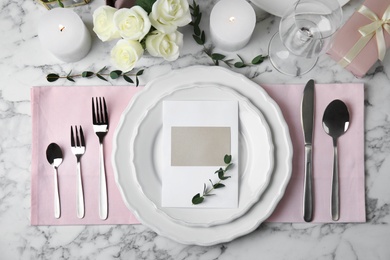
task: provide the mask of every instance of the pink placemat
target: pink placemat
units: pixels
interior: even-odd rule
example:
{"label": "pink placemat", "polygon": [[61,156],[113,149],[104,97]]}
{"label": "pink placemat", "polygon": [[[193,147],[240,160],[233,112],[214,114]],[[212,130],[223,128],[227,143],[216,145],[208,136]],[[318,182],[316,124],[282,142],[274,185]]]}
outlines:
{"label": "pink placemat", "polygon": [[[31,89],[33,133],[32,152],[31,211],[31,225],[78,225],[101,224],[134,224],[139,223],[125,205],[116,184],[111,163],[112,138],[121,114],[131,99],[143,87],[111,86],[63,87],[56,86],[52,87],[35,87]],[[321,121],[323,112],[327,104],[335,98],[345,100],[351,112],[351,122],[349,131],[339,140],[341,200],[341,213],[340,222],[365,222],[364,159],[364,91],[363,84],[333,84],[331,85],[316,85],[316,94],[315,129],[313,147],[315,201],[314,222],[331,222],[330,213],[330,185],[332,161],[332,140],[322,130]],[[304,85],[264,85],[264,87],[280,106],[289,126],[294,150],[292,177],[282,201],[268,221],[273,222],[302,222],[303,158],[303,138],[300,123],[300,103]],[[98,216],[98,139],[92,129],[91,100],[95,96],[104,96],[109,110],[110,130],[105,138],[105,151],[106,169],[109,200],[109,215],[107,221],[100,220]],[[84,183],[85,203],[85,217],[79,220],[76,215],[76,159],[70,150],[70,125],[82,125],[86,139],[87,149],[82,158],[82,171]],[[53,170],[46,160],[46,146],[52,142],[57,142],[62,148],[65,157],[59,169],[59,176],[62,213],[60,220],[54,218],[53,199]]]}
{"label": "pink placemat", "polygon": [[[112,139],[121,114],[124,110],[133,96],[141,88],[112,86],[96,87],[33,87],[31,91],[33,137],[32,148],[31,219],[31,225],[65,225],[108,224],[128,224],[139,223],[127,208],[116,185],[111,161]],[[107,181],[109,210],[107,220],[100,220],[98,212],[99,172],[99,145],[98,138],[92,129],[92,97],[104,96],[107,104],[110,122],[109,131],[104,140],[104,145]],[[81,125],[84,131],[86,146],[86,152],[81,158],[81,165],[84,184],[85,202],[85,216],[82,220],[76,217],[76,159],[70,149],[70,125]],[[61,204],[61,218],[54,219],[53,198],[53,170],[46,159],[46,148],[51,141],[57,143],[62,149],[64,157],[62,164],[58,167],[59,185]]]}
{"label": "pink placemat", "polygon": [[[339,151],[340,199],[340,222],[365,222],[366,218],[365,209],[365,186],[364,163],[364,84],[315,84],[315,114],[313,140],[313,178],[314,202],[313,223],[332,222],[330,210],[332,165],[333,161],[333,147],[332,140],[324,131],[322,125],[322,118],[326,106],[335,99],[339,99],[345,102],[350,112],[350,125],[348,130],[338,141]],[[288,124],[293,146],[293,167],[292,176],[283,198],[268,221],[273,222],[303,222],[303,208],[304,150],[301,122],[300,107],[304,85],[261,85],[279,105]]]}

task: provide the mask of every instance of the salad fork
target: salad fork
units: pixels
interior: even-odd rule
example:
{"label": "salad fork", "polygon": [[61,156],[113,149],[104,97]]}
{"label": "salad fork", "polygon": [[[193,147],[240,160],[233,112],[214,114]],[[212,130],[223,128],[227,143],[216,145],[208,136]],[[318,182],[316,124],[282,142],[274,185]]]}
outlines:
{"label": "salad fork", "polygon": [[79,218],[83,218],[85,214],[84,198],[83,189],[83,185],[81,171],[81,164],[80,159],[83,154],[84,154],[86,149],[84,136],[83,131],[81,126],[79,126],[79,131],[75,125],[74,129],[75,129],[73,132],[73,128],[71,125],[71,149],[72,153],[76,156],[77,162],[77,196],[76,194],[77,202],[77,217]]}
{"label": "salad fork", "polygon": [[108,213],[108,201],[107,188],[105,168],[104,157],[103,140],[107,133],[109,124],[108,117],[106,102],[104,97],[94,98],[96,99],[92,98],[92,113],[93,127],[94,131],[98,137],[99,141],[99,184],[100,188],[99,197],[99,217],[103,220],[107,219]]}

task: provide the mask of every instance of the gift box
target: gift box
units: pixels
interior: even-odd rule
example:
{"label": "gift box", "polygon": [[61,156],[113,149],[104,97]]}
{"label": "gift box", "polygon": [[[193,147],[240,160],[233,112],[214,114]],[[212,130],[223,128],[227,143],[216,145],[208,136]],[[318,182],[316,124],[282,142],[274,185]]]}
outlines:
{"label": "gift box", "polygon": [[363,4],[348,20],[336,34],[332,46],[328,52],[331,58],[335,60],[340,65],[348,70],[358,77],[363,77],[378,59],[383,60],[387,49],[390,45],[390,0],[366,0]]}

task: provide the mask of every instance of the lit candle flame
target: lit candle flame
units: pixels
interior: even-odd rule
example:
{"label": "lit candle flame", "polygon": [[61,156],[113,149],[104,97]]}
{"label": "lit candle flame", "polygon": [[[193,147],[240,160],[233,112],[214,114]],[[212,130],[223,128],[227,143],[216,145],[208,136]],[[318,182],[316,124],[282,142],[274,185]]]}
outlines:
{"label": "lit candle flame", "polygon": [[233,16],[229,18],[230,23],[231,22],[234,22],[235,21],[235,17]]}
{"label": "lit candle flame", "polygon": [[60,24],[59,25],[59,30],[62,32],[65,28],[66,27]]}

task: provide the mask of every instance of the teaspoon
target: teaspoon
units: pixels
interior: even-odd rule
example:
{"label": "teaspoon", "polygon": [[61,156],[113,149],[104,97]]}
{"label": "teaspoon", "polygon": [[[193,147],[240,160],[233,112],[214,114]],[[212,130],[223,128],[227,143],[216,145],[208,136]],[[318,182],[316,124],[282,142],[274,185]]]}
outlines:
{"label": "teaspoon", "polygon": [[338,153],[337,142],[338,138],[346,132],[349,126],[350,117],[348,109],[346,105],[343,101],[337,99],[332,101],[325,110],[323,117],[323,126],[324,130],[328,135],[332,137],[333,141],[333,149],[334,153],[333,160],[332,188],[331,193],[331,214],[334,221],[338,220],[340,216],[339,189],[339,180],[338,157]]}
{"label": "teaspoon", "polygon": [[63,157],[62,151],[60,147],[55,143],[50,143],[46,151],[46,156],[48,161],[52,166],[54,169],[54,210],[55,218],[60,218],[61,213],[60,202],[58,183],[58,168],[61,163],[62,163]]}

